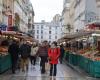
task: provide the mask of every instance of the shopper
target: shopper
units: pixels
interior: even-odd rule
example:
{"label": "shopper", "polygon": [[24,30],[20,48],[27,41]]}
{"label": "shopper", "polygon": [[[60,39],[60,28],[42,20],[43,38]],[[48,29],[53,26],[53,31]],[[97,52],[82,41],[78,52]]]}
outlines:
{"label": "shopper", "polygon": [[46,42],[45,41],[41,43],[43,44],[39,47],[37,54],[41,59],[40,63],[41,73],[44,74],[45,72],[45,63],[47,62],[48,54],[48,48],[46,46]]}
{"label": "shopper", "polygon": [[49,48],[48,53],[50,65],[50,80],[52,80],[52,75],[54,78],[54,80],[56,79],[55,76],[56,78],[57,71],[57,67],[58,61],[60,54],[60,50],[57,46],[57,42],[53,42],[51,45],[51,48]]}
{"label": "shopper", "polygon": [[30,56],[31,64],[35,66],[36,60],[37,55],[36,57],[36,55],[38,50],[38,46],[37,45],[33,45],[31,48],[31,52]]}
{"label": "shopper", "polygon": [[28,64],[30,55],[30,51],[29,47],[26,42],[27,41],[23,41],[23,43],[20,47],[20,51],[21,59],[21,65],[22,71],[26,72],[25,71],[25,70],[28,71]]}
{"label": "shopper", "polygon": [[63,44],[61,44],[60,47],[60,51],[61,55],[60,53],[60,60],[59,58],[61,65],[62,63],[65,51],[64,48]]}
{"label": "shopper", "polygon": [[8,49],[8,51],[11,55],[12,67],[12,73],[14,74],[17,68],[18,55],[19,51],[19,46],[18,46],[16,41],[14,39]]}

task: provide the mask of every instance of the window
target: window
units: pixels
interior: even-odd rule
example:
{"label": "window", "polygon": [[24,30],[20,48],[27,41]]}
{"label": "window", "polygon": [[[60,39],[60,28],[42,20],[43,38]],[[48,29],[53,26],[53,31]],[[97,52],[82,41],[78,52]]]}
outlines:
{"label": "window", "polygon": [[37,25],[37,29],[39,29],[39,25]]}
{"label": "window", "polygon": [[57,25],[55,28],[57,29]]}
{"label": "window", "polygon": [[37,34],[39,34],[39,30],[37,30]]}
{"label": "window", "polygon": [[43,29],[43,25],[41,25],[41,29]]}
{"label": "window", "polygon": [[48,28],[51,30],[51,27]]}
{"label": "window", "polygon": [[43,39],[43,36],[41,36],[41,39]]}
{"label": "window", "polygon": [[35,29],[34,25],[32,28],[33,29]]}
{"label": "window", "polygon": [[37,39],[39,39],[39,35],[37,35]]}
{"label": "window", "polygon": [[49,39],[51,39],[51,35],[50,34]]}
{"label": "window", "polygon": [[57,34],[57,31],[55,31],[55,34]]}
{"label": "window", "polygon": [[51,34],[51,31],[49,31],[49,34]]}
{"label": "window", "polygon": [[51,43],[51,41],[48,42]]}
{"label": "window", "polygon": [[43,30],[41,30],[41,34],[43,34]]}
{"label": "window", "polygon": [[57,39],[57,36],[55,36],[55,39]]}

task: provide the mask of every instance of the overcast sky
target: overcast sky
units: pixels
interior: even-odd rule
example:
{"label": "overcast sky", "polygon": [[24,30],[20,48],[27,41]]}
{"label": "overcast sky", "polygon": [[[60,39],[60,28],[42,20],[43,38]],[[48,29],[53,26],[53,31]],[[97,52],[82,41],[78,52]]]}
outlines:
{"label": "overcast sky", "polygon": [[42,20],[51,21],[54,15],[59,13],[60,14],[61,14],[63,6],[63,0],[31,0],[31,2],[32,2],[35,14],[35,22],[40,22]]}

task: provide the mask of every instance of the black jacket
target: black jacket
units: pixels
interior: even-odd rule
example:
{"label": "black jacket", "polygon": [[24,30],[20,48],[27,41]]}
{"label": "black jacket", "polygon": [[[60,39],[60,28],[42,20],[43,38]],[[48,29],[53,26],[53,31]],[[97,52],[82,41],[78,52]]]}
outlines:
{"label": "black jacket", "polygon": [[61,52],[60,57],[61,57],[65,56],[64,55],[65,50],[64,49],[62,46],[60,49],[60,54]]}
{"label": "black jacket", "polygon": [[22,58],[28,58],[30,55],[30,51],[31,47],[30,47],[26,44],[22,44],[20,47],[20,53]]}
{"label": "black jacket", "polygon": [[19,50],[19,46],[15,43],[14,43],[10,45],[8,49],[9,54],[10,53],[13,58],[18,58]]}

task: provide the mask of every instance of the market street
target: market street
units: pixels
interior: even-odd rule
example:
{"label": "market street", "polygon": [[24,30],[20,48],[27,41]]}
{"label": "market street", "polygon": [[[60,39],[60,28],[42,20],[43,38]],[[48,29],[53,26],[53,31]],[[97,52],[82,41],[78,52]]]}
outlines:
{"label": "market street", "polygon": [[[32,65],[30,65],[28,73],[26,73],[20,72],[19,74],[19,70],[16,74],[11,74],[11,72],[9,71],[1,75],[0,76],[0,80],[49,80],[49,72],[46,73],[48,74],[41,74],[40,72],[40,68],[38,63],[35,67],[35,69],[32,69],[34,68],[30,66]],[[75,70],[64,64],[59,64],[58,67],[58,72],[56,80],[98,80],[100,79],[93,78],[86,75],[87,74],[80,73]]]}

